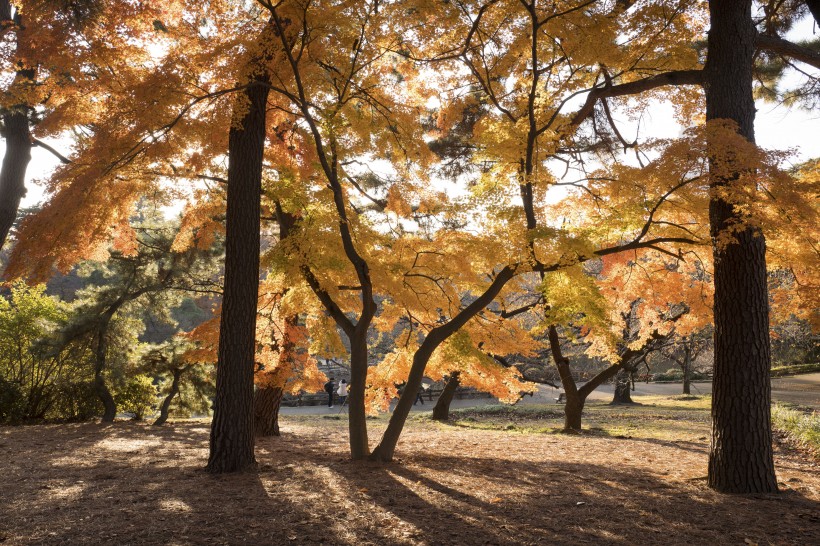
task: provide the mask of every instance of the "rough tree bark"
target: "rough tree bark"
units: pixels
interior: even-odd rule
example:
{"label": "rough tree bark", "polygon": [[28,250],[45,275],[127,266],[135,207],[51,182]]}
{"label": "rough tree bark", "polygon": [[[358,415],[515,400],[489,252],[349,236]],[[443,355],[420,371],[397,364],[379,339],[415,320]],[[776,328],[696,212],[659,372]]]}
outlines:
{"label": "rough tree bark", "polygon": [[432,420],[447,421],[449,418],[449,409],[455,393],[460,383],[459,380],[460,371],[455,371],[450,373],[441,394],[438,399],[432,411]]}
{"label": "rough tree bark", "polygon": [[210,438],[210,453],[206,471],[213,473],[238,472],[255,464],[254,447],[253,381],[255,362],[255,336],[259,278],[261,180],[263,155],[266,133],[266,108],[270,82],[264,63],[257,59],[250,63],[249,85],[237,100],[235,109],[243,114],[243,118],[235,121],[229,132],[225,271],[217,366],[216,391]]}
{"label": "rough tree bark", "polygon": [[[749,227],[736,234],[736,241],[726,245],[714,245],[714,296],[715,353],[712,407],[712,436],[708,472],[708,485],[719,491],[733,493],[760,493],[777,491],[772,452],[770,408],[770,353],[765,251],[765,241],[759,230]],[[705,68],[706,120],[728,119],[737,123],[739,134],[754,143],[755,106],[752,93],[752,72],[756,32],[751,19],[751,0],[711,0],[707,63]],[[718,197],[712,197],[709,208],[711,236],[716,237],[742,218],[730,203]],[[713,180],[713,187],[725,186],[732,180]]]}
{"label": "rough tree bark", "polygon": [[631,398],[631,372],[626,369],[622,369],[617,372],[614,387],[614,394],[611,404],[635,404]]}
{"label": "rough tree bark", "polygon": [[[0,169],[0,250],[4,246],[10,231],[16,219],[20,202],[26,193],[25,180],[26,172],[31,158],[32,140],[28,118],[29,106],[24,104],[18,104],[3,110],[0,134],[5,141],[6,149]],[[19,12],[12,16],[12,6],[8,0],[0,0],[0,24],[15,26],[17,30],[17,41],[23,40],[24,30]],[[11,87],[16,88],[34,83],[35,71],[29,67],[16,71]]]}
{"label": "rough tree bark", "polygon": [[173,399],[179,392],[179,385],[181,377],[184,371],[184,368],[173,368],[172,371],[173,378],[169,393],[164,399],[160,407],[160,414],[153,424],[155,426],[160,426],[165,424],[169,416],[170,405]]}
{"label": "rough tree bark", "polygon": [[278,419],[280,406],[283,395],[283,389],[280,387],[262,387],[255,390],[253,402],[255,423],[254,429],[256,437],[276,436],[280,435]]}

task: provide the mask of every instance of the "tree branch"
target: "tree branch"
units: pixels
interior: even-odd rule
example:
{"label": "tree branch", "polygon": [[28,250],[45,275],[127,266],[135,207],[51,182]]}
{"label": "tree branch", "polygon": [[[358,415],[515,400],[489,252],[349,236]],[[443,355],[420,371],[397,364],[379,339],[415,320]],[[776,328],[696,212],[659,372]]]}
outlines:
{"label": "tree branch", "polygon": [[820,69],[820,53],[801,45],[786,40],[776,36],[758,34],[756,38],[756,45],[759,50],[763,50],[785,56],[804,63],[814,67]]}

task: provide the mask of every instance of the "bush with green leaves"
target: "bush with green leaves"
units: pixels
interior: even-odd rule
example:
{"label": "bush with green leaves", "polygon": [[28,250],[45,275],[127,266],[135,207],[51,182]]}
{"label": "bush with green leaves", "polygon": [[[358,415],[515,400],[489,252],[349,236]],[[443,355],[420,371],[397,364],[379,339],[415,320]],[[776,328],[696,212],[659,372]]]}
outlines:
{"label": "bush with green leaves", "polygon": [[115,393],[114,397],[117,403],[117,407],[121,412],[134,414],[135,419],[140,420],[153,413],[157,405],[157,389],[152,378],[143,374],[128,378],[125,382]]}

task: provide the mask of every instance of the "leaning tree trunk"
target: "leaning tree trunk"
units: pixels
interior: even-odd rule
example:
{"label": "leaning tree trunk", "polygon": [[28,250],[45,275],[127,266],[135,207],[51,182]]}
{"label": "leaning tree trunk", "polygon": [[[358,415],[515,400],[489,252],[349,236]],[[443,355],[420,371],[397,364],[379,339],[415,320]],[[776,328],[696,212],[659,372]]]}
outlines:
{"label": "leaning tree trunk", "polygon": [[280,406],[283,395],[283,389],[280,387],[263,387],[256,390],[253,401],[255,424],[255,434],[258,437],[273,436],[280,436],[278,419]]}
{"label": "leaning tree trunk", "polygon": [[172,370],[173,378],[169,393],[165,398],[160,407],[160,414],[153,424],[155,426],[161,426],[167,421],[169,414],[170,406],[174,397],[179,393],[179,387],[180,379],[185,368],[174,368]]}
{"label": "leaning tree trunk", "polygon": [[255,359],[255,337],[259,276],[261,174],[266,131],[266,108],[270,82],[263,63],[258,59],[250,65],[250,84],[236,102],[234,111],[243,113],[243,117],[233,123],[229,133],[228,168],[224,282],[213,417],[210,438],[210,454],[206,470],[212,473],[238,472],[255,464],[253,396]]}
{"label": "leaning tree trunk", "polygon": [[460,371],[455,371],[450,373],[441,394],[438,399],[432,411],[432,420],[447,421],[449,418],[449,409],[455,393],[460,383],[459,379]]}
{"label": "leaning tree trunk", "polygon": [[[750,227],[734,232],[735,240],[727,244],[718,243],[718,236],[743,221],[742,215],[716,192],[734,183],[729,179],[712,179],[713,193],[709,209],[711,234],[714,240],[714,296],[715,352],[712,407],[712,435],[707,483],[716,490],[733,493],[777,492],[772,451],[771,424],[770,356],[765,241],[759,229]],[[752,94],[752,67],[755,51],[756,32],[751,19],[751,0],[711,0],[710,5],[710,26],[705,77],[707,120],[729,119],[737,123],[739,133],[753,143],[755,106]]]}
{"label": "leaning tree trunk", "polygon": [[631,373],[625,369],[621,369],[616,376],[614,394],[611,404],[635,404],[631,398],[631,378],[630,380]]}

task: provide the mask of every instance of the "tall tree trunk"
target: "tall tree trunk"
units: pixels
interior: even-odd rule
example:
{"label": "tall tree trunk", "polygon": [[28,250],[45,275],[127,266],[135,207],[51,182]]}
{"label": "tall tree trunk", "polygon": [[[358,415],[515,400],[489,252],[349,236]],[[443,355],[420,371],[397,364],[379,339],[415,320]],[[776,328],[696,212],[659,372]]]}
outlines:
{"label": "tall tree trunk", "polygon": [[450,373],[447,381],[432,411],[432,420],[447,421],[449,418],[449,409],[455,393],[460,383],[459,379],[460,371],[455,371]]}
{"label": "tall tree trunk", "polygon": [[[736,241],[725,245],[714,244],[714,295],[715,353],[712,408],[712,439],[709,459],[708,484],[716,490],[733,493],[773,492],[777,490],[772,453],[770,406],[770,352],[765,251],[765,240],[758,229],[747,228],[736,234]],[[740,134],[753,143],[755,106],[752,94],[752,71],[756,32],[751,19],[751,0],[710,0],[711,27],[708,38],[708,56],[705,70],[706,120],[729,119],[737,123]],[[710,202],[710,234],[715,238],[742,218],[729,202],[714,196]],[[715,189],[730,184],[731,180],[711,180]]]}
{"label": "tall tree trunk", "polygon": [[618,371],[616,376],[614,394],[611,404],[632,404],[634,403],[631,397],[631,387],[630,372],[624,368]]}
{"label": "tall tree trunk", "polygon": [[683,394],[687,395],[691,394],[691,390],[690,386],[691,380],[691,358],[690,341],[686,340],[684,342],[683,376]]}
{"label": "tall tree trunk", "polygon": [[348,406],[348,421],[350,450],[352,460],[361,460],[367,458],[370,453],[367,429],[365,401],[364,392],[365,394],[368,362],[367,329],[361,328],[357,325],[356,330],[350,338],[351,346],[351,381],[349,386],[347,402]]}
{"label": "tall tree trunk", "polygon": [[227,192],[225,272],[219,342],[214,413],[211,429],[209,459],[206,470],[212,473],[238,472],[255,464],[253,399],[255,358],[255,338],[259,275],[261,174],[266,131],[266,108],[270,82],[263,62],[256,60],[250,64],[250,85],[237,100],[235,111],[244,113],[243,117],[232,125],[229,135],[229,158]]}
{"label": "tall tree trunk", "polygon": [[[20,202],[26,193],[25,180],[27,168],[30,162],[32,142],[28,117],[29,105],[18,104],[4,109],[2,116],[2,130],[0,134],[5,141],[6,149],[0,170],[0,250],[4,247],[9,233],[16,219]],[[17,27],[17,39],[19,44],[21,40],[25,40],[21,17],[19,13],[12,16],[12,6],[8,0],[0,0],[0,22],[3,26],[12,25]],[[35,69],[25,68],[16,72],[11,88],[17,88],[32,84],[35,77]]]}
{"label": "tall tree trunk", "polygon": [[263,387],[256,390],[253,401],[255,421],[255,435],[259,437],[272,436],[280,436],[278,420],[280,406],[283,395],[283,389],[280,387]]}
{"label": "tall tree trunk", "polygon": [[153,424],[155,426],[161,426],[167,421],[169,414],[170,406],[174,397],[179,393],[179,387],[180,379],[185,368],[175,368],[171,370],[173,377],[169,393],[163,401],[160,407],[160,414]]}

